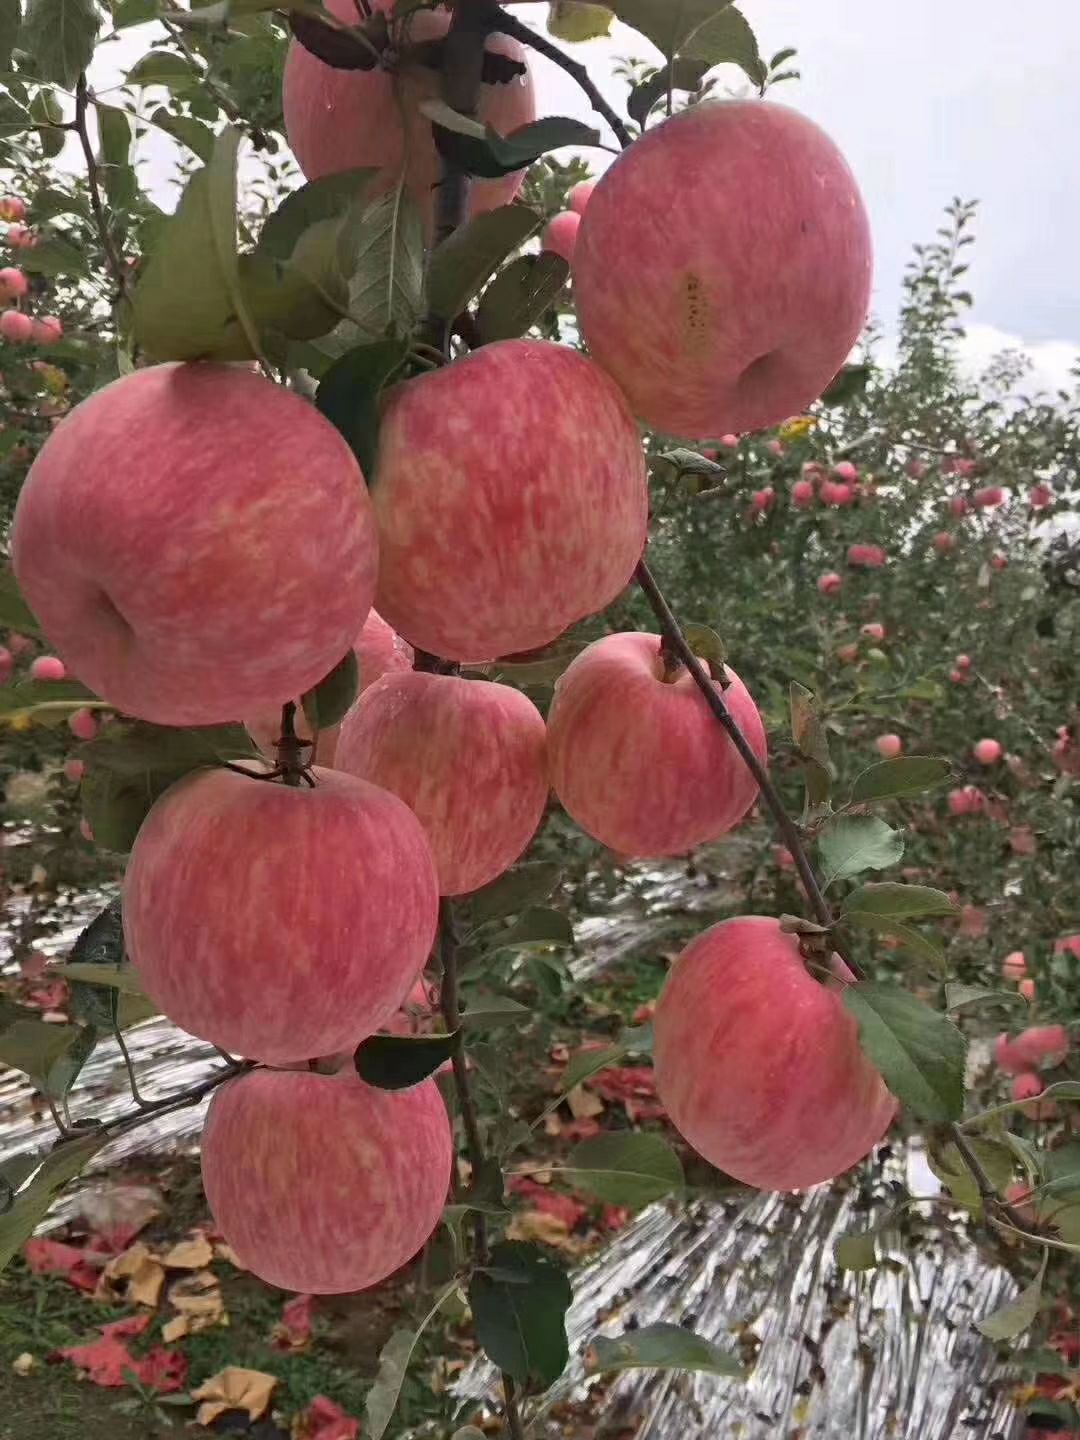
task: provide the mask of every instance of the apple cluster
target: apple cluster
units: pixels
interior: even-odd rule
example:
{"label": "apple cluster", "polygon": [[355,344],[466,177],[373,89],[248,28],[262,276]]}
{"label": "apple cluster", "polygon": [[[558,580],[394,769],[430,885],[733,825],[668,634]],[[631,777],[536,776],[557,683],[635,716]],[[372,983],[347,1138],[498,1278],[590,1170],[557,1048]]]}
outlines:
{"label": "apple cluster", "polygon": [[[383,400],[376,473],[366,477],[341,433],[303,398],[242,366],[175,362],[135,370],[78,405],[43,446],[17,503],[12,560],[25,596],[67,669],[122,714],[171,727],[242,721],[270,747],[280,707],[311,690],[355,648],[363,687],[337,733],[317,734],[306,784],[286,784],[259,763],[193,772],[160,797],[138,832],[124,882],[125,945],[147,993],[185,1030],[260,1065],[223,1086],[210,1106],[202,1150],[206,1191],[218,1223],[246,1265],[272,1283],[313,1293],[370,1286],[409,1258],[439,1221],[454,1159],[450,1122],[433,1080],[393,1094],[370,1088],[348,1066],[308,1068],[313,1058],[348,1054],[391,1019],[429,960],[443,897],[467,895],[498,877],[525,852],[553,792],[581,829],[625,858],[677,855],[728,833],[753,807],[758,785],[692,679],[652,633],[612,633],[585,648],[559,679],[547,719],[518,689],[457,671],[549,645],[579,620],[602,612],[629,583],[646,547],[650,499],[639,422],[693,441],[771,426],[818,398],[845,360],[867,315],[872,250],[864,205],[843,157],[814,123],[772,102],[717,101],[694,106],[644,133],[549,231],[547,243],[572,251],[576,303],[589,353],[534,338],[495,342],[392,388]],[[888,1129],[896,1104],[863,1052],[838,990],[850,977],[835,956],[812,966],[776,919],[746,916],[706,931],[678,959],[656,1015],[656,1082],[676,1126],[711,1161],[746,1183],[791,1190],[829,1178],[860,1160]],[[291,144],[308,179],[363,165],[406,183],[429,214],[439,160],[420,104],[437,93],[432,70],[333,70],[294,42],[284,74],[284,112]],[[525,56],[516,42],[495,35],[488,46],[523,66],[520,79],[485,85],[479,116],[508,131],[536,113]],[[754,700],[732,669],[712,681],[762,765],[767,737]],[[518,174],[472,185],[474,210],[507,203],[522,181]],[[421,11],[411,38],[439,40],[449,16]],[[313,1208],[304,1198],[316,1172],[328,1202]],[[330,10],[349,20],[353,0],[331,0]]]}
{"label": "apple cluster", "polygon": [[[14,264],[0,267],[0,339],[12,345],[49,345],[63,336],[63,323],[55,316],[33,317],[23,307],[30,295],[30,281],[25,271]],[[25,202],[18,196],[0,197],[0,220],[15,222],[7,225],[5,239],[11,249],[31,249],[36,238],[24,223],[27,214]]]}

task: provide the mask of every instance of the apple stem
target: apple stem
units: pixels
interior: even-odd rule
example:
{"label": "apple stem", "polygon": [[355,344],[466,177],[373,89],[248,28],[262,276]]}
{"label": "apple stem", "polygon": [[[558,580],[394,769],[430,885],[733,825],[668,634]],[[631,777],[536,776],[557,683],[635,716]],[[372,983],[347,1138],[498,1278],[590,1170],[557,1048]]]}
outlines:
{"label": "apple stem", "polygon": [[302,754],[309,747],[309,742],[300,741],[295,729],[296,703],[290,700],[283,705],[281,717],[281,735],[275,743],[277,765],[269,778],[281,778],[286,786],[297,787],[305,783],[314,789],[315,781]]}

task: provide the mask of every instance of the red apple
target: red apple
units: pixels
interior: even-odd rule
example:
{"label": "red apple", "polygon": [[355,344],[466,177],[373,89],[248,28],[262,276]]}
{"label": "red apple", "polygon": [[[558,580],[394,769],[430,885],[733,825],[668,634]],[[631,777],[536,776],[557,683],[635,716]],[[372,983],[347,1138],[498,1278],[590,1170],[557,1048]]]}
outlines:
{"label": "red apple", "polygon": [[1036,986],[1034,978],[1030,977],[1025,977],[1019,980],[1018,990],[1019,994],[1026,1000],[1030,1002],[1034,1002],[1036,995]]}
{"label": "red apple", "polygon": [[386,1278],[415,1256],[438,1224],[446,1201],[453,1158],[453,1143],[446,1108],[434,1080],[408,1090],[388,1091],[368,1086],[348,1070],[329,1075],[312,1072],[256,1070],[225,1083],[211,1099],[201,1144],[202,1182],[215,1223],[246,1268],[270,1285],[307,1294],[342,1293],[365,1289]]}
{"label": "red apple", "polygon": [[956,548],[957,542],[956,537],[950,532],[942,532],[936,533],[933,544],[936,551],[941,554],[949,553]]}
{"label": "red apple", "polygon": [[958,669],[966,671],[970,669],[972,665],[972,660],[970,656],[966,654],[960,654],[955,657],[955,665]]}
{"label": "red apple", "polygon": [[554,216],[544,229],[540,242],[542,250],[553,252],[572,264],[578,232],[581,224],[581,215],[573,211],[566,211]]}
{"label": "red apple", "polygon": [[594,180],[580,182],[572,187],[568,194],[568,203],[570,210],[580,215],[584,214],[597,182]]}
{"label": "red apple", "polygon": [[[359,687],[361,694],[386,673],[413,669],[414,650],[372,609],[352,647],[357,657],[359,672]],[[298,707],[294,720],[295,731],[301,740],[315,742],[308,758],[314,763],[334,767],[339,726],[332,726],[322,730],[315,736],[302,710]],[[263,753],[272,758],[276,755],[276,744],[281,732],[281,705],[274,705],[257,715],[246,718],[244,724]]]}
{"label": "red apple", "polygon": [[133,845],[124,886],[124,930],[129,955],[149,995],[178,1026],[233,1053],[280,1064],[352,1048],[386,1021],[415,982],[429,954],[437,923],[438,897],[434,860],[421,826],[406,805],[385,790],[333,770],[314,769],[315,787],[292,787],[223,768],[196,772],[172,786],[152,808]]}
{"label": "red apple", "polygon": [[775,488],[769,486],[753,492],[751,502],[751,510],[753,514],[765,514],[773,508],[776,498]]}
{"label": "red apple", "polygon": [[785,448],[782,441],[775,438],[769,440],[766,444],[766,449],[768,453],[778,458],[784,454]]}
{"label": "red apple", "polygon": [[879,568],[887,564],[887,556],[885,550],[880,546],[872,544],[854,544],[848,547],[847,556],[847,563],[853,566],[865,568]]}
{"label": "red apple", "polygon": [[63,772],[66,779],[72,783],[80,783],[85,773],[85,764],[82,760],[76,759],[68,759],[63,766]]}
{"label": "red apple", "polygon": [[903,743],[901,737],[894,733],[887,733],[876,738],[875,746],[879,754],[885,759],[892,759],[900,755],[903,749]]}
{"label": "red apple", "polygon": [[543,717],[527,697],[508,686],[416,671],[386,676],[366,691],[342,722],[335,766],[391,791],[407,804],[423,825],[435,858],[441,895],[459,895],[481,888],[511,866],[527,848],[542,818],[548,795]]}
{"label": "red apple", "polygon": [[[551,783],[565,809],[588,834],[623,856],[654,857],[684,853],[731,830],[745,815],[755,800],[759,788],[687,671],[680,670],[667,682],[659,636],[642,633],[609,634],[585,649],[558,680],[548,718],[548,747]],[[734,671],[725,670],[726,688],[715,686],[762,763],[768,758],[765,733],[756,705]]]}
{"label": "red apple", "polygon": [[1040,482],[1031,488],[1029,492],[1029,501],[1031,508],[1037,510],[1048,507],[1054,502],[1055,496],[1054,491],[1047,485]]}
{"label": "red apple", "polygon": [[1080,934],[1076,934],[1059,938],[1054,944],[1053,951],[1054,955],[1071,954],[1080,960]]}
{"label": "red apple", "polygon": [[14,568],[28,602],[74,675],[122,711],[160,724],[212,724],[241,718],[299,695],[320,681],[346,653],[370,609],[378,563],[374,515],[358,465],[340,433],[302,398],[238,366],[168,364],[135,371],[92,395],[73,410],[41,449],[20,494],[11,533]]}
{"label": "red apple", "polygon": [[73,712],[68,719],[68,727],[72,735],[79,740],[86,741],[94,739],[99,729],[99,722],[93,711],[86,708],[82,708]]}
{"label": "red apple", "polygon": [[1025,1059],[1029,1068],[1044,1064],[1055,1067],[1069,1054],[1070,1040],[1068,1032],[1062,1024],[1028,1028],[1019,1035],[1014,1043],[1015,1052]]}
{"label": "red apple", "polygon": [[724,921],[699,935],[677,958],[656,1009],[654,1062],[657,1090],[675,1127],[710,1163],[747,1184],[769,1190],[799,1190],[832,1178],[861,1160],[886,1134],[897,1104],[859,1045],[857,1025],[837,991],[852,978],[838,956],[831,959],[832,978],[824,983],[807,969],[795,937],[782,932],[776,919],[753,916]]}
{"label": "red apple", "polygon": [[1032,1102],[1023,1106],[1023,1112],[1031,1118],[1038,1120],[1049,1120],[1057,1115],[1057,1104],[1052,1100],[1038,1100],[1045,1088],[1045,1084],[1039,1075],[1033,1072],[1024,1072],[1016,1076],[1012,1081],[1011,1092],[1014,1100]]}
{"label": "red apple", "polygon": [[871,622],[861,626],[861,634],[876,643],[880,643],[885,639],[886,633],[886,629],[883,624],[876,622]]}
{"label": "red apple", "polygon": [[838,659],[845,664],[851,664],[857,662],[859,655],[859,649],[857,643],[848,643],[837,648],[836,654]]}
{"label": "red apple", "polygon": [[973,747],[973,756],[978,763],[987,766],[997,763],[1001,759],[1004,749],[996,739],[981,739]]}
{"label": "red apple", "polygon": [[722,447],[730,449],[736,448],[740,442],[740,436],[728,433],[720,436],[719,443]]}
{"label": "red apple", "polygon": [[1010,980],[1019,980],[1027,974],[1027,964],[1025,954],[1021,951],[1009,952],[1002,963],[1001,971],[1003,979]]}
{"label": "red apple", "polygon": [[0,221],[20,221],[25,219],[27,211],[25,202],[20,197],[12,196],[6,196],[0,199]]}
{"label": "red apple", "polygon": [[851,485],[839,483],[826,479],[821,482],[820,489],[820,498],[823,504],[836,507],[842,507],[854,503],[855,497],[855,490]]}
{"label": "red apple", "polygon": [[13,672],[15,664],[15,658],[11,651],[6,647],[0,645],[0,685],[5,684],[9,681]]}
{"label": "red apple", "polygon": [[618,158],[597,183],[584,218],[575,258],[575,290],[581,327],[592,354],[619,382],[639,418],[672,435],[693,439],[727,430],[762,430],[800,412],[820,396],[846,360],[865,322],[870,293],[871,243],[867,218],[855,180],[834,143],[812,122],[792,109],[755,101],[709,101],[689,108],[649,130]]}
{"label": "red apple", "polygon": [[926,462],[916,459],[911,459],[906,464],[905,469],[908,476],[917,480],[924,478],[928,472],[929,467]]}
{"label": "red apple", "polygon": [[50,682],[60,681],[66,678],[67,670],[63,662],[58,657],[51,655],[43,655],[35,658],[30,664],[29,671],[30,680]]}
{"label": "red apple", "polygon": [[793,504],[798,508],[808,508],[814,504],[815,496],[814,482],[806,479],[800,479],[793,484],[791,492]]}
{"label": "red apple", "polygon": [[33,248],[37,242],[37,238],[29,228],[22,224],[13,224],[8,227],[6,239],[11,248]]}
{"label": "red apple", "polygon": [[835,572],[828,572],[820,577],[817,582],[817,587],[820,593],[827,596],[832,596],[839,593],[843,584],[842,577]]}
{"label": "red apple", "polygon": [[54,316],[46,316],[32,321],[32,337],[35,344],[46,345],[54,343],[63,337],[63,325],[60,319]]}
{"label": "red apple", "polygon": [[30,317],[24,313],[17,310],[9,309],[0,313],[0,337],[12,344],[22,344],[29,343],[32,337],[33,323]]}
{"label": "red apple", "polygon": [[949,510],[954,516],[961,517],[968,513],[970,507],[966,496],[958,494],[953,496],[949,499],[948,506]]}
{"label": "red apple", "polygon": [[987,797],[979,788],[973,785],[969,785],[949,791],[947,798],[947,802],[950,813],[955,816],[960,816],[985,813],[988,805]]}
{"label": "red apple", "polygon": [[[395,69],[380,65],[367,71],[331,68],[294,41],[290,46],[284,69],[283,108],[288,141],[304,174],[310,180],[361,166],[382,171],[375,190],[390,190],[406,166],[408,189],[430,218],[441,169],[430,122],[420,111],[421,102],[439,97],[439,70],[409,59]],[[531,74],[527,73],[504,84],[483,85],[477,117],[504,135],[535,119],[535,102]],[[470,204],[473,214],[511,202],[523,182],[524,169],[500,178],[472,182]],[[398,27],[403,45],[436,41],[445,36],[451,19],[448,10],[416,12]],[[489,52],[525,63],[525,53],[517,41],[494,33],[487,42]],[[328,0],[327,8],[337,19],[356,24],[359,16],[355,0]],[[371,0],[375,12],[390,12],[396,0]]]}
{"label": "red apple", "polygon": [[993,508],[1003,503],[1005,499],[1005,492],[1001,486],[991,486],[977,491],[972,498],[972,502],[976,508]]}
{"label": "red apple", "polygon": [[27,277],[23,271],[15,267],[0,268],[0,301],[7,301],[20,298],[26,294],[29,288],[29,283]]}
{"label": "red apple", "polygon": [[856,466],[850,461],[844,460],[837,463],[833,468],[833,474],[840,480],[846,482],[853,482],[857,480],[859,476],[859,472]]}
{"label": "red apple", "polygon": [[572,348],[541,341],[515,340],[486,345],[452,364],[392,389],[384,409],[373,498],[380,533],[379,611],[411,644],[447,659],[479,661],[545,646],[573,623],[606,607],[626,586],[645,546],[648,506],[646,471],[638,430],[619,390],[599,366]]}

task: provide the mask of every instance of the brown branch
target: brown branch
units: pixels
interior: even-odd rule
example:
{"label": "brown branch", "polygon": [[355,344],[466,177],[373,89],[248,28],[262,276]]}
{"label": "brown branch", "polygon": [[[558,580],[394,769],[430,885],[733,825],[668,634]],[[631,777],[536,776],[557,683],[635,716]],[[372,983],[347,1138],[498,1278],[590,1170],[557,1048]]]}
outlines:
{"label": "brown branch", "polygon": [[964,1164],[974,1181],[987,1218],[992,1222],[996,1212],[1004,1216],[1012,1226],[1031,1238],[1040,1238],[1033,1234],[1029,1224],[1012,1205],[1002,1200],[997,1193],[963,1130],[956,1124],[949,1126],[949,1134]]}
{"label": "brown branch", "polygon": [[486,0],[488,15],[491,28],[533,49],[550,60],[574,79],[590,101],[593,108],[608,124],[624,149],[633,143],[633,137],[628,128],[591,79],[586,67],[563,52],[560,47],[490,0]]}
{"label": "brown branch", "polygon": [[[712,712],[732,741],[740,757],[751,772],[789,850],[816,919],[824,926],[832,927],[834,918],[800,834],[769,774],[728,709],[721,693],[685,638],[679,623],[646,562],[643,558],[635,572],[635,579],[645,595],[659,624],[664,641],[670,652],[675,654],[690,674]],[[862,978],[860,969],[835,939],[832,946],[841,955],[856,978]]]}
{"label": "brown branch", "polygon": [[109,270],[115,281],[120,299],[126,296],[128,288],[128,275],[122,254],[118,250],[111,234],[101,197],[99,182],[99,168],[86,125],[86,115],[90,98],[85,71],[78,78],[75,95],[76,103],[74,125],[85,159],[91,206],[97,231]]}
{"label": "brown branch", "polygon": [[[209,61],[206,70],[201,76],[200,83],[230,121],[246,129],[254,146],[260,150],[267,149],[269,142],[266,133],[262,128],[250,122],[213,78],[209,74]],[[184,55],[196,67],[202,59],[186,39],[181,28],[162,16],[161,20],[173,40]]]}

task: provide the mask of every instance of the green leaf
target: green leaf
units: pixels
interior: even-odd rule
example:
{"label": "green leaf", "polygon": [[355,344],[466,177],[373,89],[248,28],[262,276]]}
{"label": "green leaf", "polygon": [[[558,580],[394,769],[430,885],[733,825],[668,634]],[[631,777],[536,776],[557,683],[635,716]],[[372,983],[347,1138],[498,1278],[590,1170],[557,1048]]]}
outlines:
{"label": "green leaf", "polygon": [[48,974],[61,976],[70,984],[72,1013],[78,1019],[108,1031],[125,1028],[158,1013],[157,1008],[145,993],[133,966],[126,962],[123,938],[121,902],[118,896],[106,906],[77,937],[67,963],[49,967]]}
{"label": "green leaf", "polygon": [[379,419],[379,398],[384,388],[400,370],[408,354],[408,343],[403,339],[392,338],[359,345],[337,359],[323,375],[316,393],[316,407],[336,427],[353,450],[369,485],[373,482],[376,466]]}
{"label": "green leaf", "polygon": [[818,848],[826,887],[837,880],[849,878],[869,869],[882,870],[898,863],[904,852],[903,836],[877,817],[869,816],[838,815],[829,819],[823,826],[818,837]]}
{"label": "green leaf", "polygon": [[[958,1203],[969,1206],[976,1215],[981,1212],[981,1201],[978,1186],[955,1143],[950,1140],[943,1143],[932,1142],[928,1145],[927,1160],[930,1168]],[[1014,1155],[1007,1145],[994,1140],[968,1137],[967,1142],[997,1194],[1002,1194],[1012,1181],[1015,1167]]]}
{"label": "green leaf", "polygon": [[921,756],[908,756],[879,762],[870,766],[858,775],[852,787],[851,803],[863,803],[886,799],[916,795],[936,788],[951,777],[951,768],[948,761],[939,757]]}
{"label": "green leaf", "polygon": [[186,360],[209,357],[237,359],[252,357],[251,324],[243,310],[236,243],[236,166],[240,132],[230,127],[217,138],[209,163],[190,178],[175,214],[165,225],[134,295],[134,339],[156,360]]}
{"label": "green leaf", "polygon": [[430,311],[448,321],[459,315],[482,288],[505,258],[528,240],[539,227],[542,218],[537,212],[522,204],[509,204],[475,216],[436,247],[430,258],[427,281],[427,298]]}
{"label": "green leaf", "polygon": [[878,1263],[876,1247],[877,1229],[867,1231],[852,1232],[840,1237],[834,1248],[834,1255],[837,1265],[842,1269],[854,1271],[864,1271],[874,1269]]}
{"label": "green leaf", "polygon": [[172,89],[186,89],[204,83],[205,73],[193,61],[185,56],[162,49],[157,49],[149,52],[136,62],[128,72],[123,83],[130,85],[141,86],[156,84]]}
{"label": "green leaf", "polygon": [[40,639],[44,639],[44,634],[24,599],[11,568],[0,568],[0,627],[15,630],[20,633]]}
{"label": "green leaf", "polygon": [[68,1064],[66,1057],[83,1044],[83,1027],[71,1024],[50,1024],[40,1019],[36,1011],[5,1000],[0,1002],[0,1062],[25,1073],[37,1088],[52,1094],[54,1084],[63,1086]]}
{"label": "green leaf", "polygon": [[76,1031],[71,1043],[49,1068],[45,1080],[45,1091],[55,1100],[61,1100],[67,1095],[97,1043],[98,1031],[94,1025],[89,1024],[75,1027]]}
{"label": "green leaf", "polygon": [[102,177],[107,197],[113,206],[122,207],[132,204],[138,189],[134,170],[130,164],[132,133],[131,123],[127,114],[116,107],[96,102],[101,147]]}
{"label": "green leaf", "polygon": [[522,864],[506,872],[493,882],[473,894],[468,901],[470,919],[473,925],[481,925],[491,920],[513,914],[548,899],[560,883],[563,871],[558,863],[549,861]]}
{"label": "green leaf", "polygon": [[75,710],[91,705],[100,705],[95,696],[77,681],[38,681],[28,680],[0,689],[0,728],[5,724],[21,724],[28,720],[35,724],[47,726],[61,723]]}
{"label": "green leaf", "polygon": [[853,363],[844,366],[825,390],[820,398],[820,403],[829,406],[843,406],[859,398],[865,393],[871,373],[871,365],[862,363]]}
{"label": "green leaf", "polygon": [[649,457],[648,462],[651,473],[660,477],[669,484],[691,481],[696,482],[706,482],[705,486],[698,486],[691,493],[701,493],[702,488],[716,488],[726,477],[728,472],[726,467],[687,447],[677,447],[672,450]]}
{"label": "green leaf", "polygon": [[215,138],[214,131],[205,123],[186,115],[173,115],[163,107],[159,107],[147,117],[151,123],[191,150],[204,162],[209,162],[214,152]]}
{"label": "green leaf", "polygon": [[424,249],[422,220],[416,204],[405,190],[400,190],[377,198],[363,213],[355,238],[355,259],[349,287],[349,313],[353,322],[369,338],[410,336],[422,313]]}
{"label": "green leaf", "polygon": [[790,688],[790,710],[792,737],[796,748],[802,760],[808,796],[812,805],[821,804],[828,799],[832,781],[831,763],[826,732],[819,713],[817,701],[811,691],[793,681]]}
{"label": "green leaf", "polygon": [[342,218],[349,209],[363,202],[372,181],[379,171],[369,168],[355,168],[325,176],[304,185],[288,194],[264,223],[255,248],[258,253],[283,261],[290,259],[302,236],[309,228],[323,220]]}
{"label": "green leaf", "polygon": [[492,1362],[523,1385],[533,1377],[545,1386],[554,1383],[566,1366],[569,1352],[564,1319],[573,1295],[569,1278],[553,1258],[538,1245],[524,1242],[503,1241],[493,1246],[488,1266],[476,1269],[469,1287],[469,1303],[473,1314],[476,1339]]}
{"label": "green leaf", "polygon": [[93,57],[95,44],[102,17],[95,0],[29,0],[18,41],[21,47],[32,55],[36,63],[36,73],[43,80],[54,82],[69,90],[74,88],[80,74],[88,68]]}
{"label": "green leaf", "polygon": [[340,723],[358,695],[360,682],[358,658],[351,648],[343,658],[316,687],[304,693],[301,701],[304,714],[315,733]]}
{"label": "green leaf", "polygon": [[51,236],[39,241],[35,246],[21,253],[20,263],[24,269],[48,276],[89,276],[89,267],[85,253],[72,243],[55,236]]}
{"label": "green leaf", "polygon": [[870,912],[854,912],[843,915],[844,923],[850,926],[892,936],[899,940],[903,947],[935,966],[940,966],[944,959],[944,952],[940,944],[928,938],[912,927],[898,920]]}
{"label": "green leaf", "polygon": [[63,121],[63,110],[54,92],[49,89],[41,88],[32,99],[29,109],[30,114],[40,127],[38,133],[44,156],[48,158],[55,158],[64,148],[66,137],[65,132],[59,128]]}
{"label": "green leaf", "polygon": [[613,10],[604,5],[590,3],[586,0],[553,0],[549,7],[547,26],[549,33],[556,38],[571,43],[578,43],[609,35],[614,16]]}
{"label": "green leaf", "polygon": [[899,987],[885,983],[860,982],[843,987],[843,1003],[857,1021],[861,1046],[883,1077],[890,1091],[917,1116],[928,1121],[945,1122],[959,1120],[963,1110],[964,1075],[967,1043],[961,1032],[944,1016]]}
{"label": "green leaf", "polygon": [[77,1176],[108,1140],[108,1135],[96,1132],[63,1142],[45,1156],[29,1183],[19,1190],[10,1207],[0,1218],[0,1268],[4,1267],[32,1235],[47,1213],[55,1197],[69,1181]]}
{"label": "green leaf", "polygon": [[1037,1318],[1042,1302],[1043,1286],[1049,1260],[1049,1251],[1044,1251],[1038,1274],[1032,1282],[1015,1298],[984,1318],[975,1322],[976,1327],[985,1337],[998,1342],[1013,1339],[1029,1328]]}
{"label": "green leaf", "polygon": [[565,287],[570,274],[570,267],[564,258],[550,251],[518,257],[496,275],[483,294],[477,312],[477,325],[482,343],[491,343],[524,335],[552,304]]}
{"label": "green leaf", "polygon": [[650,113],[657,103],[668,94],[669,89],[690,92],[697,91],[710,67],[709,62],[697,59],[680,58],[664,66],[633,88],[627,103],[627,113],[639,126],[644,127]]}
{"label": "green leaf", "polygon": [[955,913],[956,907],[948,895],[941,891],[928,887],[887,882],[865,884],[857,889],[845,900],[843,910],[844,918],[852,918],[854,912],[887,918],[907,918],[923,916],[945,916]]}
{"label": "green leaf", "polygon": [[560,1100],[585,1080],[616,1062],[626,1053],[626,1047],[623,1043],[610,1046],[581,1050],[570,1059],[561,1078],[563,1093]]}
{"label": "green leaf", "polygon": [[753,32],[740,12],[724,0],[612,0],[612,6],[619,18],[645,35],[659,48],[668,60],[680,55],[705,61],[710,66],[730,62],[738,64],[755,84],[761,85],[768,73],[761,60]]}
{"label": "green leaf", "polygon": [[676,1324],[657,1322],[614,1338],[596,1336],[590,1343],[584,1360],[587,1373],[622,1371],[641,1368],[706,1373],[737,1379],[745,1378],[745,1370],[740,1361],[711,1342]]}
{"label": "green leaf", "polygon": [[719,680],[723,676],[726,663],[726,648],[721,638],[714,630],[702,624],[691,622],[683,626],[684,635],[694,654],[705,663],[713,679]]}
{"label": "green leaf", "polygon": [[624,1132],[599,1135],[576,1145],[567,1162],[567,1180],[573,1187],[595,1195],[609,1204],[639,1208],[681,1189],[685,1183],[681,1162],[669,1145],[659,1136],[645,1133]]}
{"label": "green leaf", "polygon": [[456,1280],[440,1293],[424,1318],[415,1330],[395,1329],[380,1352],[377,1373],[365,1398],[365,1420],[363,1431],[366,1440],[382,1440],[394,1415],[412,1356],[423,1333],[448,1298],[458,1288]]}
{"label": "green leaf", "polygon": [[481,995],[471,1002],[462,1017],[462,1027],[467,1030],[492,1028],[519,1023],[532,1018],[534,1012],[528,1007],[508,997],[497,995]]}
{"label": "green leaf", "polygon": [[162,8],[161,0],[111,0],[111,8],[113,25],[118,30],[157,18]]}
{"label": "green leaf", "polygon": [[98,843],[121,853],[129,849],[142,822],[155,800],[172,784],[191,771],[229,761],[257,757],[259,752],[247,732],[240,724],[211,727],[173,728],[140,721],[110,726],[80,749],[87,766],[81,789],[82,808]]}
{"label": "green leaf", "polygon": [[547,152],[567,146],[600,146],[601,137],[598,131],[571,117],[552,116],[534,121],[502,136],[491,125],[483,126],[469,117],[458,114],[440,100],[422,101],[419,108],[432,123],[436,146],[443,157],[473,175],[485,178],[497,178],[528,167]]}
{"label": "green leaf", "polygon": [[959,982],[948,982],[945,987],[946,1009],[951,1012],[970,1004],[981,1003],[992,1003],[1010,1005],[1019,1004],[1023,1006],[1027,1003],[1016,991],[1003,991],[975,985],[970,985]]}
{"label": "green leaf", "polygon": [[525,911],[507,931],[497,937],[494,943],[497,949],[560,946],[571,947],[574,943],[573,927],[567,916],[560,912],[545,908],[534,907]]}
{"label": "green leaf", "polygon": [[412,1037],[376,1034],[362,1042],[355,1051],[354,1060],[357,1072],[366,1083],[384,1090],[402,1090],[417,1085],[437,1071],[454,1053],[458,1035],[453,1034]]}
{"label": "green leaf", "polygon": [[0,0],[0,69],[7,70],[10,66],[10,57],[18,36],[21,22],[21,0]]}

